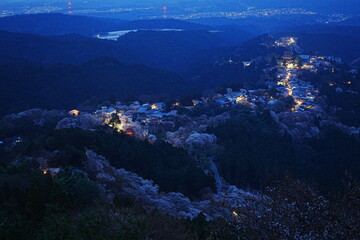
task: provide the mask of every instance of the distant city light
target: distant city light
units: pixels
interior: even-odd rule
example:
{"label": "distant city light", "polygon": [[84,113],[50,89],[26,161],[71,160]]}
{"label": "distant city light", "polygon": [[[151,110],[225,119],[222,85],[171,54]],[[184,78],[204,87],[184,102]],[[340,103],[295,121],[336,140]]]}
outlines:
{"label": "distant city light", "polygon": [[156,104],[152,104],[151,107],[151,109],[155,110],[159,109],[157,105]]}
{"label": "distant city light", "polygon": [[232,212],[233,216],[237,217],[238,215],[239,214],[235,211]]}
{"label": "distant city light", "polygon": [[68,6],[68,13],[71,14],[73,13],[72,8],[73,3],[69,1],[67,4]]}
{"label": "distant city light", "polygon": [[166,18],[167,16],[167,6],[163,6],[163,18]]}

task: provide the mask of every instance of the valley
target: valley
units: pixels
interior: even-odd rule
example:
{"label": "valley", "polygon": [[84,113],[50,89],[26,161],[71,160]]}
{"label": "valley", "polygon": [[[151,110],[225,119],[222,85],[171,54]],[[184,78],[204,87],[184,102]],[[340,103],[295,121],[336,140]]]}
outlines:
{"label": "valley", "polygon": [[160,1],[114,3],[109,1],[48,3],[44,0],[33,3],[7,1],[1,11],[0,28],[0,239],[129,239],[178,240],[243,239],[358,239],[360,235],[359,181],[360,175],[360,50],[358,44],[360,35],[357,9],[352,0],[345,4],[336,1],[300,2],[276,0],[272,2],[254,1],[175,1],[170,4]]}

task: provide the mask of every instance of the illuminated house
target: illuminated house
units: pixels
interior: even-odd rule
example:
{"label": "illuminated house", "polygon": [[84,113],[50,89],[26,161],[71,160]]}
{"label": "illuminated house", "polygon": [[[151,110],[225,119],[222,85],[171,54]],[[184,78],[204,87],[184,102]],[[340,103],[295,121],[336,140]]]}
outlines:
{"label": "illuminated house", "polygon": [[74,109],[75,110],[72,110],[68,113],[71,115],[75,116],[79,116],[80,112],[78,110]]}
{"label": "illuminated house", "polygon": [[251,66],[251,64],[254,62],[252,61],[243,61],[244,68]]}
{"label": "illuminated house", "polygon": [[225,97],[231,102],[236,102],[239,97],[244,97],[244,98],[248,97],[246,95],[246,93],[240,92],[233,92],[230,94],[226,94]]}
{"label": "illuminated house", "polygon": [[286,62],[284,63],[289,64],[293,63],[294,58],[293,57],[293,52],[289,51],[285,51],[283,56],[282,59]]}
{"label": "illuminated house", "polygon": [[43,174],[49,174],[54,177],[55,176],[59,173],[61,169],[59,168],[42,168]]}
{"label": "illuminated house", "polygon": [[193,105],[196,106],[202,104],[202,101],[196,100],[192,100]]}
{"label": "illuminated house", "polygon": [[165,103],[161,102],[157,103],[155,103],[151,105],[151,109],[156,110],[163,110],[165,107]]}
{"label": "illuminated house", "polygon": [[101,108],[102,112],[103,115],[107,117],[109,117],[113,114],[116,114],[116,109],[111,107],[109,108],[108,108],[104,106],[104,107]]}
{"label": "illuminated house", "polygon": [[243,104],[247,103],[247,98],[244,96],[240,96],[236,98],[236,103],[239,104]]}

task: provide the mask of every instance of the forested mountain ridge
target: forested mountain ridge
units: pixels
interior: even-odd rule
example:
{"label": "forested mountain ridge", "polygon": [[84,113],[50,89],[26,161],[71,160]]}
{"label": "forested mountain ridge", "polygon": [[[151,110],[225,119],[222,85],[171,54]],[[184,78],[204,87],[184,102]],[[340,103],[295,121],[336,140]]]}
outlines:
{"label": "forested mountain ridge", "polygon": [[137,58],[125,50],[117,47],[112,42],[84,37],[77,35],[69,35],[53,37],[19,33],[12,33],[4,31],[0,31],[0,50],[1,62],[21,60],[27,60],[37,62],[43,64],[68,63],[77,64],[85,62],[97,56],[107,56],[116,58],[125,63],[131,63],[138,62]]}
{"label": "forested mountain ridge", "polygon": [[185,90],[187,82],[177,75],[141,65],[125,65],[112,58],[100,57],[80,65],[60,64],[45,66],[25,61],[21,62],[0,64],[1,92],[0,97],[2,102],[9,102],[1,108],[1,115],[24,110],[30,108],[58,108],[63,109],[72,108],[95,96],[104,100],[108,100],[111,94],[122,98],[123,100],[129,97],[138,97],[142,95],[155,95],[160,96],[164,94],[168,95],[179,94]]}
{"label": "forested mountain ridge", "polygon": [[27,33],[43,35],[54,35],[77,34],[88,36],[90,37],[97,33],[117,30],[120,26],[126,22],[121,20],[89,17],[83,16],[75,16],[53,13],[51,14],[41,14],[17,15],[8,17],[0,18],[0,29],[5,31]]}

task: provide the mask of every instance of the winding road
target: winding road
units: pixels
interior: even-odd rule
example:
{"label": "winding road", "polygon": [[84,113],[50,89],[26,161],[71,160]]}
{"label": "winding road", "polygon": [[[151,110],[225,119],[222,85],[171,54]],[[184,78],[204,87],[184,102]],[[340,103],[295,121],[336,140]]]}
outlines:
{"label": "winding road", "polygon": [[214,161],[214,158],[212,157],[210,157],[208,158],[210,166],[210,170],[213,172],[215,178],[217,191],[219,192],[222,188],[222,183],[218,169]]}

